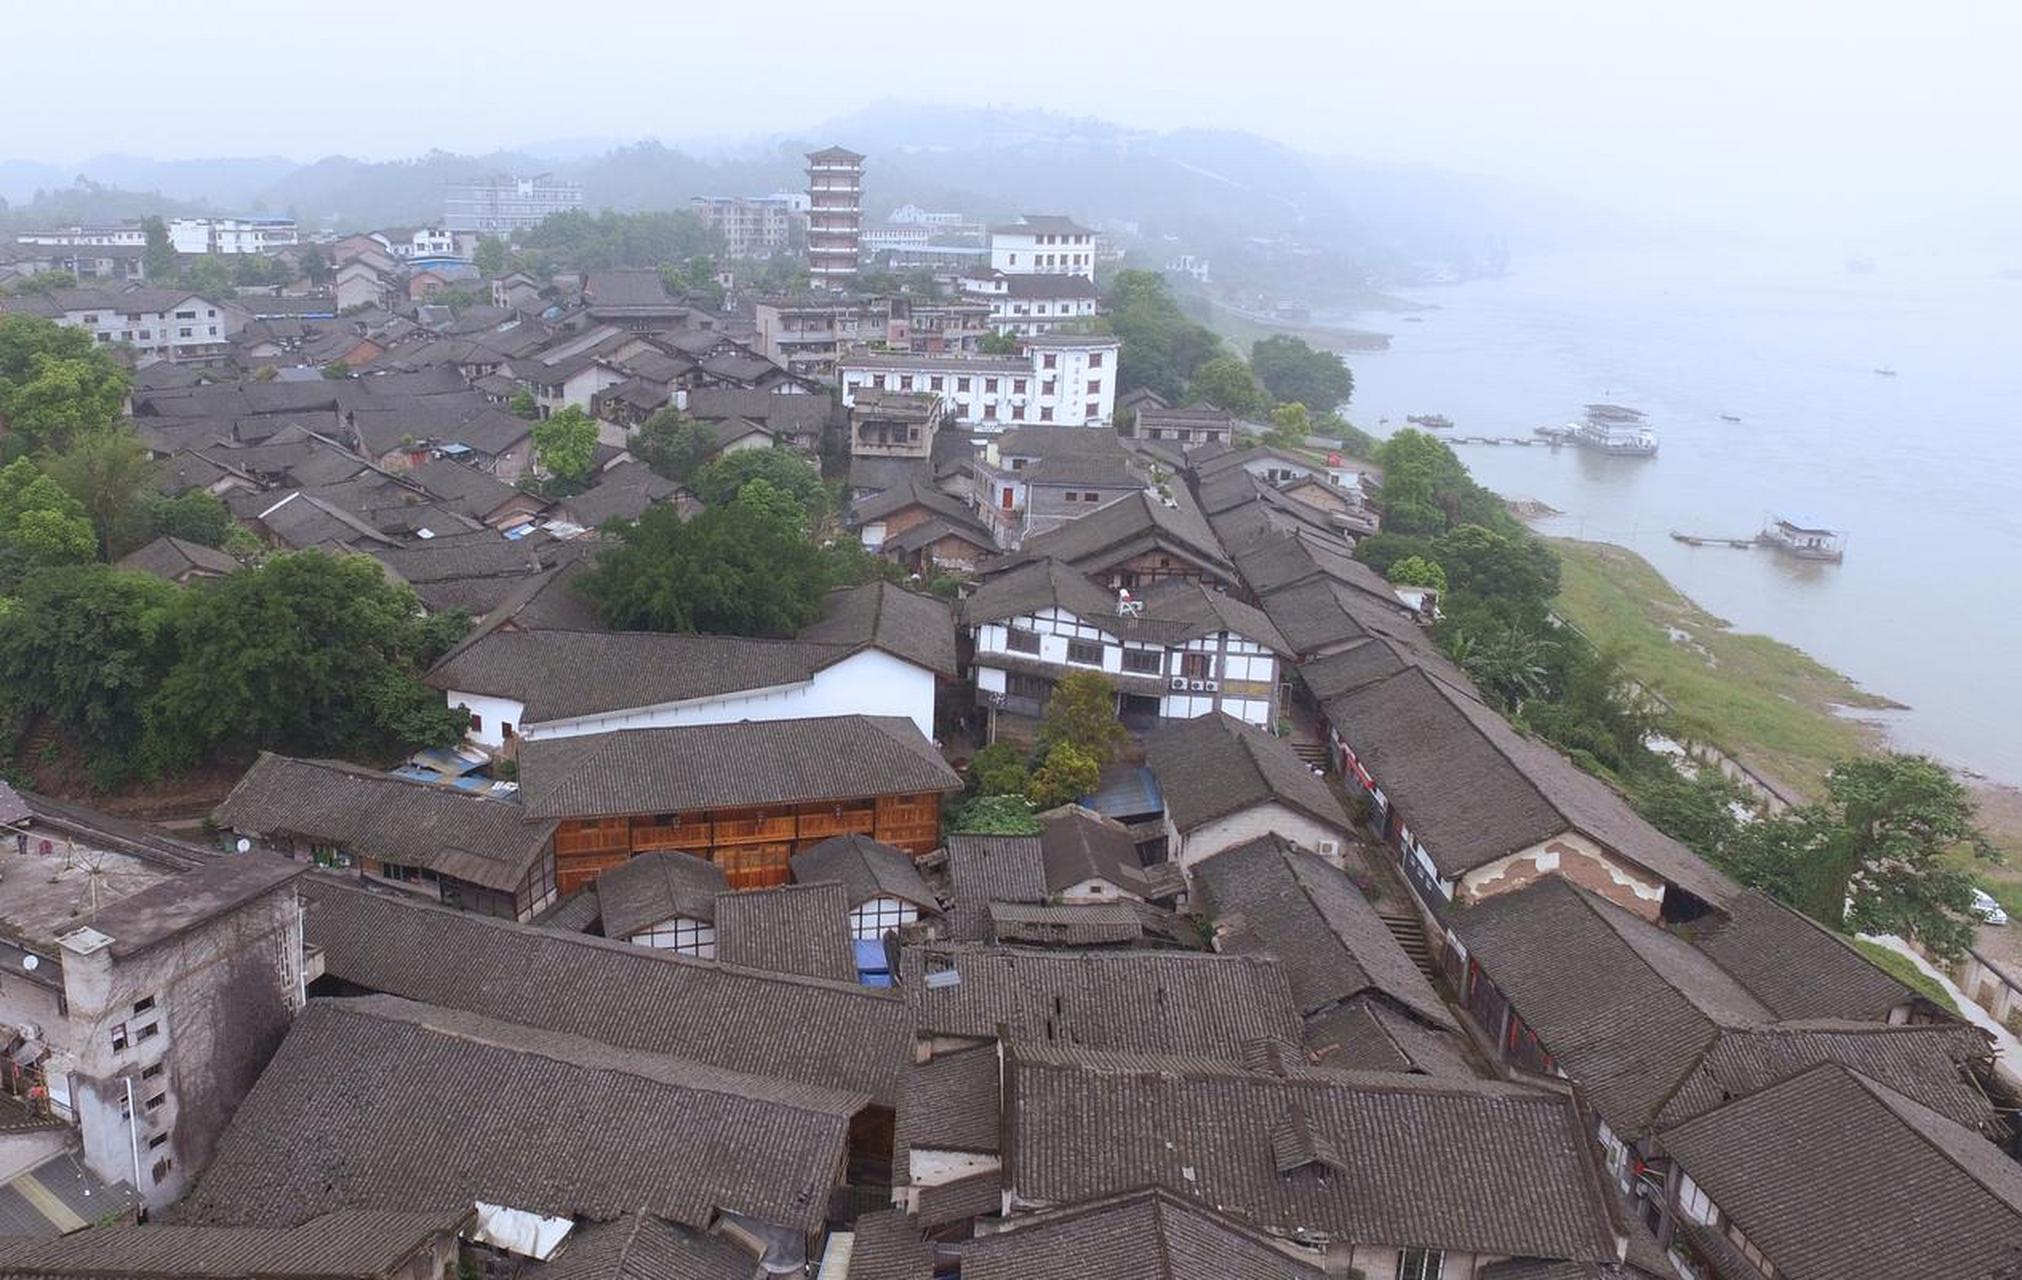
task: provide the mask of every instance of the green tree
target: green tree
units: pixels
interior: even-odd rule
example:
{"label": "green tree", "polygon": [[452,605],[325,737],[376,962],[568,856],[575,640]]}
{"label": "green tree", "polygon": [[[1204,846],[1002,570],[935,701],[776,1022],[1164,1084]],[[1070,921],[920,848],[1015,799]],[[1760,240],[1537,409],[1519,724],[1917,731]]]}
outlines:
{"label": "green tree", "polygon": [[479,237],[473,256],[474,264],[481,277],[488,280],[502,277],[510,272],[510,250],[504,239],[497,236],[485,235]]}
{"label": "green tree", "polygon": [[96,429],[118,420],[129,385],[128,373],[84,331],[63,328],[44,318],[17,314],[0,314],[0,428],[15,451],[63,447],[74,433]]}
{"label": "green tree", "polygon": [[538,405],[530,391],[521,389],[512,396],[508,404],[508,409],[514,416],[527,420],[534,420],[538,418]]}
{"label": "green tree", "polygon": [[330,380],[344,380],[350,378],[353,373],[352,368],[342,360],[333,360],[323,365],[320,371],[323,378]]}
{"label": "green tree", "polygon": [[149,453],[132,430],[122,427],[77,435],[64,450],[49,457],[44,465],[45,473],[77,501],[93,524],[101,557],[114,560],[147,541],[152,536],[145,500],[155,468]]}
{"label": "green tree", "polygon": [[1543,607],[1557,594],[1560,574],[1559,560],[1549,547],[1519,528],[1508,535],[1476,524],[1464,524],[1435,540],[1434,553],[1452,587],[1483,598],[1502,597]]}
{"label": "green tree", "polygon": [[1452,635],[1446,646],[1448,653],[1476,685],[1514,712],[1547,691],[1551,643],[1516,625],[1493,624],[1483,628],[1462,630]]}
{"label": "green tree", "polygon": [[637,431],[631,445],[631,450],[657,474],[684,484],[688,484],[717,451],[716,434],[707,427],[686,417],[679,409],[668,407],[653,414]]}
{"label": "green tree", "polygon": [[1220,355],[1201,364],[1188,381],[1189,394],[1237,416],[1252,417],[1267,412],[1271,407],[1269,395],[1259,384],[1247,364],[1234,355]]}
{"label": "green tree", "polygon": [[1029,772],[1024,755],[1009,743],[1000,741],[983,747],[972,758],[969,765],[968,778],[971,792],[977,795],[1023,795],[1027,787]]}
{"label": "green tree", "polygon": [[727,505],[749,482],[761,478],[792,496],[807,514],[810,528],[820,528],[829,514],[830,498],[827,486],[814,466],[787,449],[746,449],[719,456],[695,473],[692,488],[705,505]]}
{"label": "green tree", "polygon": [[1719,859],[1739,880],[1764,889],[1833,928],[1850,933],[1891,933],[1919,940],[1942,965],[1961,957],[1974,938],[1978,924],[1971,912],[1973,875],[1951,857],[1962,847],[1990,860],[1997,855],[1974,824],[1975,806],[1964,786],[1942,764],[1922,755],[1890,754],[1844,761],[1827,773],[1825,799],[1777,818],[1742,824]]}
{"label": "green tree", "polygon": [[594,462],[598,435],[597,422],[577,406],[569,405],[533,427],[533,447],[537,462],[546,474],[565,483],[578,481],[587,476]]}
{"label": "green tree", "polygon": [[391,582],[371,558],[306,551],[278,556],[198,591],[183,592],[175,618],[177,661],[145,707],[144,755],[152,768],[182,769],[223,752],[266,748],[297,754],[367,756],[456,742],[467,725],[467,713],[449,707],[418,678],[430,634],[411,588]]}
{"label": "green tree", "polygon": [[1281,449],[1304,448],[1307,437],[1314,431],[1311,416],[1305,405],[1295,402],[1280,405],[1270,412],[1271,429],[1263,437],[1264,444]]}
{"label": "green tree", "polygon": [[1031,773],[1027,788],[1027,797],[1036,808],[1043,810],[1072,802],[1095,791],[1100,783],[1101,766],[1094,756],[1070,743],[1062,741],[1048,749],[1039,767]]}
{"label": "green tree", "polygon": [[180,259],[172,243],[166,224],[159,215],[151,215],[142,220],[145,243],[142,259],[143,278],[159,287],[167,285],[179,276]]}
{"label": "green tree", "polygon": [[733,503],[709,508],[685,524],[671,505],[652,506],[637,522],[615,526],[582,585],[604,622],[615,629],[675,631],[783,637],[795,634],[819,617],[822,595],[832,582],[821,550],[761,511]]}
{"label": "green tree", "polygon": [[223,547],[230,533],[237,527],[226,504],[213,495],[199,489],[171,498],[155,493],[148,493],[143,500],[148,521],[156,537],[165,535],[212,547]]}
{"label": "green tree", "polygon": [[90,561],[94,556],[98,543],[90,519],[79,503],[25,457],[0,469],[0,593],[27,572],[37,567]]}
{"label": "green tree", "polygon": [[807,511],[790,493],[763,477],[756,477],[743,484],[731,505],[758,515],[782,529],[800,537],[807,533]]}
{"label": "green tree", "polygon": [[1276,401],[1302,403],[1316,413],[1326,414],[1351,400],[1353,380],[1350,370],[1336,354],[1315,348],[1296,336],[1276,334],[1253,343],[1249,363],[1257,379]]}
{"label": "green tree", "polygon": [[979,349],[983,354],[1002,356],[1016,355],[1019,349],[1018,339],[1010,334],[993,331],[983,336],[979,344]]}
{"label": "green tree", "polygon": [[1716,858],[1734,840],[1741,824],[1735,807],[1743,795],[1715,769],[1702,767],[1690,778],[1668,765],[1633,783],[1630,795],[1638,812],[1659,829],[1707,858]]}
{"label": "green tree", "polygon": [[1034,815],[1031,803],[1022,795],[1006,794],[979,796],[957,809],[949,825],[951,834],[1020,836],[1041,834],[1042,828]]}
{"label": "green tree", "polygon": [[1226,354],[1226,348],[1217,334],[1187,317],[1172,294],[1166,278],[1155,270],[1125,269],[1111,280],[1107,297],[1110,328],[1121,341],[1117,384],[1119,392],[1148,387],[1173,404],[1182,400],[1187,382],[1206,361]]}
{"label": "green tree", "polygon": [[95,563],[46,569],[29,576],[17,601],[0,616],[0,683],[12,690],[17,708],[48,715],[65,736],[89,757],[100,782],[118,782],[132,766],[142,737],[142,709],[172,665],[175,649],[172,621],[180,589],[149,574],[119,572]]}
{"label": "green tree", "polygon": [[235,278],[232,268],[221,255],[207,254],[197,257],[195,262],[182,273],[183,286],[210,300],[229,299],[235,295]]}
{"label": "green tree", "polygon": [[329,281],[334,273],[327,256],[318,245],[311,244],[305,248],[298,258],[297,262],[299,270],[313,285],[321,286]]}
{"label": "green tree", "polygon": [[1117,717],[1115,689],[1107,677],[1095,671],[1072,671],[1057,681],[1048,699],[1039,728],[1038,741],[1042,757],[1061,744],[1072,746],[1095,761],[1099,770],[1111,765],[1130,736]]}
{"label": "green tree", "polygon": [[1392,563],[1386,574],[1388,581],[1401,585],[1427,587],[1444,592],[1447,588],[1447,578],[1444,570],[1438,562],[1420,555],[1411,555]]}

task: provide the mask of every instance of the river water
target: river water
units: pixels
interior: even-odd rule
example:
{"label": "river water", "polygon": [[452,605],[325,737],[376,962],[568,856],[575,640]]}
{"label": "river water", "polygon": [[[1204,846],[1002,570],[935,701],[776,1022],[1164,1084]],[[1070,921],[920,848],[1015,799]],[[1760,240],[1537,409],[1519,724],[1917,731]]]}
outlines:
{"label": "river water", "polygon": [[[1737,627],[1791,643],[1910,710],[1885,717],[1893,742],[2009,782],[2022,782],[2022,283],[2001,273],[2016,262],[1929,256],[1880,257],[1872,274],[1849,273],[1838,251],[1562,255],[1522,259],[1506,277],[1405,292],[1428,307],[1416,322],[1367,313],[1326,318],[1393,334],[1390,351],[1349,356],[1357,380],[1351,418],[1383,435],[1414,414],[1445,414],[1461,435],[1531,436],[1534,427],[1569,422],[1589,400],[1641,407],[1662,439],[1656,459],[1611,459],[1573,448],[1458,447],[1479,481],[1507,495],[1538,498],[1565,514],[1537,522],[1540,532],[1632,545],[1684,592]],[[1669,530],[1724,536],[1753,535],[1772,512],[1844,529],[1849,536],[1844,564],[1802,564],[1762,549],[1693,548],[1670,539]]]}

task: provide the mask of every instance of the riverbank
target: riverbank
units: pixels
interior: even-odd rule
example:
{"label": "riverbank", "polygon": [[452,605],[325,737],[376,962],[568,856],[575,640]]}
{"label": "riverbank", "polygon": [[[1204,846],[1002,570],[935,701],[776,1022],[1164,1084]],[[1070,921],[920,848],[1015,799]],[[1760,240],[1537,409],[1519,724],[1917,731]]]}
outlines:
{"label": "riverbank", "polygon": [[1282,322],[1208,300],[1205,305],[1209,313],[1203,320],[1212,330],[1246,353],[1255,342],[1274,335],[1287,335],[1300,338],[1317,348],[1340,354],[1381,352],[1389,349],[1392,336],[1383,332],[1326,324]]}
{"label": "riverbank", "polygon": [[1563,565],[1558,609],[1600,648],[1616,652],[1626,673],[1670,703],[1683,731],[1714,746],[1798,794],[1815,795],[1833,762],[1883,746],[1881,730],[1846,713],[1896,709],[1901,705],[1870,692],[1796,648],[1763,635],[1740,633],[1678,591],[1639,554],[1614,544],[1552,538]]}
{"label": "riverbank", "polygon": [[[1563,565],[1558,610],[1596,644],[1619,654],[1625,673],[1670,702],[1684,730],[1804,797],[1815,797],[1834,761],[1888,747],[1885,729],[1860,714],[1900,709],[1899,703],[1871,692],[1793,646],[1762,635],[1740,633],[1677,590],[1641,556],[1615,544],[1551,538]],[[2022,788],[1959,770],[1979,807],[1979,822],[2010,860],[2004,865],[1974,864],[1975,875],[2022,921]]]}

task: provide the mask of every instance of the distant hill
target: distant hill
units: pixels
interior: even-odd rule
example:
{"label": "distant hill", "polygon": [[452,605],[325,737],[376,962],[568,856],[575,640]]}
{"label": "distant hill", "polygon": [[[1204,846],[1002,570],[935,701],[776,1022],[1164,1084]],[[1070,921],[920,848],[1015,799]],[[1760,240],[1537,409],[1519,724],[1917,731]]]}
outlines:
{"label": "distant hill", "polygon": [[[492,172],[554,173],[583,183],[590,207],[630,211],[684,206],[696,194],[755,194],[801,187],[803,152],[836,141],[867,153],[866,206],[873,218],[906,201],[997,221],[1024,212],[1060,212],[1140,233],[1134,243],[1149,257],[1181,251],[1212,257],[1223,275],[1290,295],[1303,285],[1322,292],[1366,278],[1390,282],[1494,269],[1504,256],[1618,238],[1632,231],[1618,216],[1521,184],[1421,168],[1313,155],[1246,133],[1200,129],[1158,133],[1025,108],[955,108],[884,101],[796,134],[703,151],[648,141],[591,152],[581,143],[556,143],[557,156],[530,151],[471,156],[434,152],[409,160],[376,163],[333,155],[305,165],[270,157],[157,162],[133,157],[100,157],[80,167],[84,177],[119,191],[48,192],[77,176],[49,166],[0,161],[0,194],[16,202],[10,222],[98,203],[128,209],[146,192],[219,210],[291,211],[306,223],[347,229],[424,222],[439,216],[444,182]],[[23,200],[38,188],[47,192],[40,208]]]}

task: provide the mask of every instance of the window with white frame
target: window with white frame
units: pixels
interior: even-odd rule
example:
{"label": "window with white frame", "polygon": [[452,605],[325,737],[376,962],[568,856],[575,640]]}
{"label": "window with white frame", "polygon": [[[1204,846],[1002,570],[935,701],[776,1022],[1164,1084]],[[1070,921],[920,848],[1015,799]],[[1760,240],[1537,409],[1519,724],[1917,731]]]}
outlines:
{"label": "window with white frame", "polygon": [[1682,1174],[1678,1193],[1678,1204],[1681,1211],[1693,1221],[1701,1225],[1712,1225],[1716,1216],[1716,1210],[1706,1193],[1689,1176]]}
{"label": "window with white frame", "polygon": [[637,945],[670,950],[686,955],[713,960],[715,953],[715,932],[712,924],[685,917],[676,917],[661,923],[648,930],[632,935],[628,940]]}
{"label": "window with white frame", "polygon": [[878,940],[887,932],[917,921],[919,913],[914,905],[894,898],[880,897],[866,902],[850,912],[853,939],[862,940]]}
{"label": "window with white frame", "polygon": [[1443,1252],[1439,1250],[1407,1249],[1401,1252],[1396,1280],[1441,1280],[1443,1273]]}

